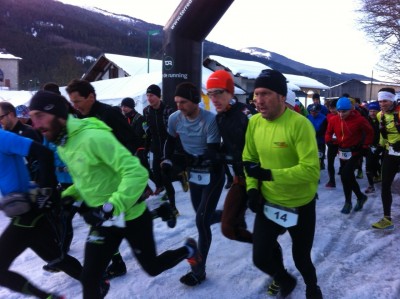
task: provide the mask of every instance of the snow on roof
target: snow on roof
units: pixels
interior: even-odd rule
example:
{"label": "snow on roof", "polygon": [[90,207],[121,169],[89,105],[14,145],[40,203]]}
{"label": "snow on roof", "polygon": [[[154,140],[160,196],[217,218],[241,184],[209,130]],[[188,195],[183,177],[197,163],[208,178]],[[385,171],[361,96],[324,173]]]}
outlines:
{"label": "snow on roof", "polygon": [[322,83],[314,79],[304,76],[295,75],[289,74],[284,74],[284,75],[288,80],[290,83],[294,84],[303,88],[308,88],[325,89],[329,89],[329,86],[325,85]]}
{"label": "snow on roof", "polygon": [[0,52],[0,59],[16,59],[21,60],[22,58],[14,56],[14,55],[8,53]]}
{"label": "snow on roof", "polygon": [[372,81],[372,84],[371,81],[359,81],[367,85],[370,84],[377,85],[381,85],[396,86],[400,86],[400,84],[398,83],[387,82],[377,81]]}
{"label": "snow on roof", "polygon": [[209,58],[217,62],[227,68],[235,75],[239,75],[246,78],[250,79],[254,79],[260,74],[262,70],[267,69],[271,69],[271,68],[259,62],[253,61],[240,60],[222,57],[223,56],[210,55]]}
{"label": "snow on roof", "polygon": [[129,56],[114,54],[105,53],[104,56],[115,64],[122,69],[131,76],[147,73],[148,65],[149,67],[149,72],[162,72],[162,61],[160,60],[152,59],[148,60],[147,58]]}

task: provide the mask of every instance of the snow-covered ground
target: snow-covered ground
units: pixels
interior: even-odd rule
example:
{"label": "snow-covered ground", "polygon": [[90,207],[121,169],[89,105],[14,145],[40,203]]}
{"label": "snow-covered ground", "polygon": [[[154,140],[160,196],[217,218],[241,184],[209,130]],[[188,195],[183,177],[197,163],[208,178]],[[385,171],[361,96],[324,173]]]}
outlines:
{"label": "snow-covered ground", "polygon": [[[317,226],[312,256],[316,267],[320,285],[325,299],[400,299],[400,242],[399,238],[400,220],[399,214],[400,202],[400,175],[397,176],[393,184],[394,201],[392,209],[396,227],[394,231],[377,231],[371,228],[371,224],[382,217],[382,207],[380,197],[380,184],[376,185],[377,192],[369,197],[362,211],[345,215],[340,213],[344,200],[339,176],[336,177],[337,188],[332,190],[324,187],[327,180],[327,170],[321,172],[321,183],[319,189],[319,199],[317,203]],[[207,271],[207,278],[200,286],[188,287],[181,284],[178,279],[190,269],[185,261],[154,278],[147,275],[140,267],[124,241],[120,249],[127,264],[128,272],[125,276],[112,280],[110,292],[106,298],[125,299],[168,299],[176,298],[195,299],[244,299],[273,298],[266,294],[266,288],[271,279],[253,266],[250,245],[229,240],[222,236],[219,225],[213,225],[213,240],[208,258]],[[68,299],[81,298],[81,285],[63,273],[49,274],[42,270],[44,262],[28,249],[12,264],[12,269],[25,275],[33,282],[48,290],[64,294]],[[193,210],[188,193],[183,192],[180,186],[176,181],[177,199],[177,206],[181,214],[176,227],[172,229],[158,219],[154,221],[154,230],[159,252],[180,246],[188,236],[197,237]],[[289,271],[297,277],[299,283],[290,298],[294,299],[305,298],[305,287],[301,277],[294,265],[291,254],[291,239],[286,233],[279,240],[282,246],[286,265]],[[75,235],[70,253],[82,261],[83,249],[87,227],[81,218],[77,216],[74,220]],[[28,298],[0,287],[0,298],[15,299]],[[0,232],[4,229],[9,220],[0,212]],[[247,216],[248,226],[252,227],[254,216],[249,210]],[[158,205],[158,199],[153,197],[148,200],[150,206]],[[363,190],[367,187],[367,179],[358,180]],[[222,208],[226,192],[224,189],[218,206]]]}

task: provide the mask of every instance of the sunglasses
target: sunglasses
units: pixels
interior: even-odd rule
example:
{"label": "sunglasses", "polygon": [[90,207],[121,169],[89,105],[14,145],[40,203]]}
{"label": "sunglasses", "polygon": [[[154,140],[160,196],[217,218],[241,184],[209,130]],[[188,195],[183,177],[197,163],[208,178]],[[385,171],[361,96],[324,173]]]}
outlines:
{"label": "sunglasses", "polygon": [[219,89],[211,92],[207,92],[207,96],[209,97],[218,96],[224,93],[226,91],[223,89]]}

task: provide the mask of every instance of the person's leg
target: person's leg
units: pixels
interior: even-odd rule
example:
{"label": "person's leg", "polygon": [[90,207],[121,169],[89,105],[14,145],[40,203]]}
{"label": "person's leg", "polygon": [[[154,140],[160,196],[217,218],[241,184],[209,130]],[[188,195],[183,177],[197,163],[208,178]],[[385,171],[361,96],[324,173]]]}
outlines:
{"label": "person's leg", "polygon": [[163,190],[163,185],[161,167],[160,165],[161,161],[161,156],[158,155],[153,153],[152,171],[154,175],[154,182],[156,186],[156,190],[155,190],[154,194],[157,195]]}
{"label": "person's leg", "polygon": [[192,188],[191,184],[191,195],[194,207],[197,204],[196,213],[196,225],[199,233],[198,244],[201,255],[202,253],[204,270],[208,254],[212,239],[212,235],[210,226],[215,223],[219,223],[221,221],[222,211],[215,211],[223,188],[224,180],[224,170],[221,168],[211,173],[210,182],[208,185],[202,186],[197,185]]}
{"label": "person's leg", "polygon": [[176,207],[175,198],[175,190],[173,184],[172,185],[173,179],[173,167],[169,167],[168,170],[161,169],[162,183],[165,188],[167,197],[169,202],[170,202],[171,206],[174,211],[177,211]]}
{"label": "person's leg", "polygon": [[273,277],[278,273],[285,271],[281,248],[277,240],[279,235],[285,230],[282,227],[268,219],[266,217],[263,212],[256,213],[253,232],[253,262],[256,267],[265,273]]}
{"label": "person's leg", "polygon": [[79,261],[73,257],[63,252],[59,242],[57,234],[55,232],[54,223],[51,223],[51,219],[50,219],[45,216],[38,221],[34,227],[31,232],[31,241],[30,248],[41,258],[46,261],[52,266],[64,272],[75,279],[79,280],[82,271],[82,267]]}
{"label": "person's leg", "polygon": [[103,280],[103,274],[113,255],[117,250],[122,240],[123,229],[115,227],[91,227],[85,244],[84,263],[81,277],[81,281],[83,288],[83,299],[102,298],[103,295],[101,291],[101,283]]}
{"label": "person's leg", "polygon": [[334,164],[336,156],[337,156],[338,146],[336,145],[328,145],[327,156],[327,167],[329,178],[329,182],[331,187],[336,187],[335,172]]}
{"label": "person's leg", "polygon": [[126,227],[124,230],[124,235],[131,247],[133,253],[145,272],[152,276],[156,276],[164,271],[173,267],[183,260],[187,258],[189,253],[188,249],[184,246],[173,250],[166,251],[159,255],[157,255],[154,239],[152,217],[147,209],[140,217],[126,222]]}
{"label": "person's leg", "polygon": [[375,191],[374,187],[374,183],[373,179],[377,172],[376,163],[377,162],[374,155],[370,150],[366,156],[366,173],[369,186],[368,187],[365,191],[367,193],[371,193]]}
{"label": "person's leg", "polygon": [[381,195],[383,207],[384,216],[391,220],[391,208],[393,199],[392,198],[392,184],[398,170],[400,162],[400,157],[385,154],[382,165],[382,178]]}
{"label": "person's leg", "polygon": [[354,179],[354,168],[353,164],[349,163],[350,160],[340,160],[341,174],[341,180],[343,188],[346,203],[351,204],[351,198],[352,190],[351,185],[352,187],[351,180],[352,175]]}
{"label": "person's leg", "polygon": [[32,228],[26,227],[27,228],[17,227],[10,223],[3,233],[0,238],[0,285],[19,293],[36,296],[40,298],[46,298],[49,294],[46,292],[33,285],[23,276],[9,269],[12,263],[25,249],[29,247],[30,240],[29,236]]}
{"label": "person's leg", "polygon": [[315,223],[316,219],[315,212],[315,200],[313,200],[304,206],[298,208],[299,217],[297,225],[287,229],[291,236],[293,244],[292,247],[292,253],[295,264],[302,276],[306,285],[309,286],[317,286],[317,280],[316,271],[311,259],[311,252],[313,244],[315,229]]}
{"label": "person's leg", "polygon": [[247,208],[247,196],[245,183],[242,177],[242,183],[234,183],[228,192],[225,200],[224,205],[221,222],[221,229],[224,236],[232,240],[235,240],[243,242],[252,243],[252,234],[246,228],[245,217],[245,212]]}
{"label": "person's leg", "polygon": [[229,189],[231,186],[233,182],[233,177],[230,170],[229,165],[225,163],[224,166],[224,170],[226,177],[226,182],[225,189]]}

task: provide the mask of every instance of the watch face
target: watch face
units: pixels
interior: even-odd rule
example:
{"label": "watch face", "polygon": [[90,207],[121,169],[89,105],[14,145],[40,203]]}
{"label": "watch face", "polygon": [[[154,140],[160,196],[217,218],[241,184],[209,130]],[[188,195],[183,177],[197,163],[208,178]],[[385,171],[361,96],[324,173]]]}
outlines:
{"label": "watch face", "polygon": [[113,209],[113,205],[110,203],[105,203],[103,206],[103,211],[107,213],[113,212],[112,211]]}

